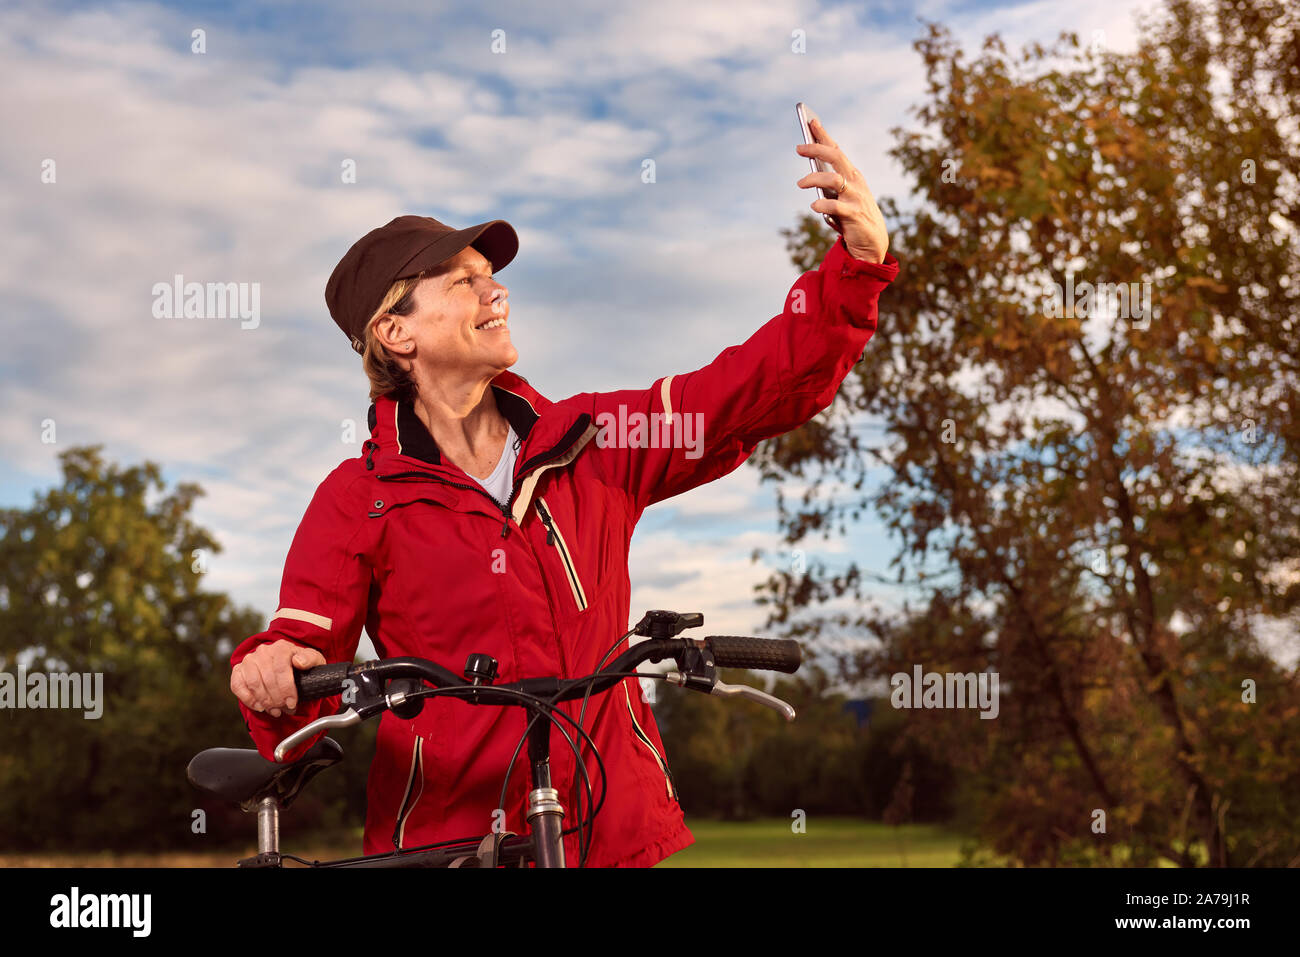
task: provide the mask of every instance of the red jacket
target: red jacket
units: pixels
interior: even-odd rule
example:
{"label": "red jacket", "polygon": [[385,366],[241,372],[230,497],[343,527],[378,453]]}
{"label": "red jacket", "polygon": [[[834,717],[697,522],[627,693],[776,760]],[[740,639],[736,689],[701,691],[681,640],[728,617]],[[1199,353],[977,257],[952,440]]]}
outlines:
{"label": "red jacket", "polygon": [[[876,327],[878,294],[899,272],[893,257],[878,265],[852,259],[839,238],[818,268],[795,281],[782,314],[700,370],[658,379],[650,388],[578,395],[551,403],[514,372],[502,372],[492,383],[498,407],[521,438],[509,513],[457,466],[445,460],[411,407],[381,396],[370,409],[371,439],[358,457],[340,463],[318,488],[295,535],[285,566],[278,608],[265,631],[243,641],[232,654],[232,666],[262,643],[285,639],[318,649],[328,662],[352,661],[363,625],[381,657],[421,655],[460,675],[470,652],[488,653],[499,660],[499,683],[534,676],[579,676],[593,672],[606,649],[632,625],[627,551],[643,509],[735,470],[763,439],[791,431],[827,407]],[[490,833],[506,764],[524,728],[524,711],[432,698],[414,720],[382,716],[368,782],[364,853]],[[589,866],[648,866],[691,844],[653,714],[632,677],[588,703],[585,721],[606,765],[609,796],[594,825]],[[312,719],[341,709],[339,697],[304,703],[278,720],[240,705],[256,747],[268,760],[280,739]],[[565,827],[575,823],[575,761],[569,746],[553,735],[552,776],[566,810]],[[529,782],[526,746],[513,769],[505,829],[526,834],[522,811]],[[634,413],[699,414],[700,436],[688,442],[683,418],[652,442]],[[566,837],[566,858],[577,864],[577,834]],[[595,760],[586,758],[599,797]],[[563,705],[576,720],[580,701]],[[550,537],[542,512],[549,514],[555,534]]]}

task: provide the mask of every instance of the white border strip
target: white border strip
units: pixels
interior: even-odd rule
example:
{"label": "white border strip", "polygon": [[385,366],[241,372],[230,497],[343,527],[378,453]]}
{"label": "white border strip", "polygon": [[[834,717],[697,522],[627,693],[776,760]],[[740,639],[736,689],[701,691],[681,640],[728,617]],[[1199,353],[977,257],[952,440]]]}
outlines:
{"label": "white border strip", "polygon": [[662,380],[661,391],[661,396],[665,418],[671,421],[671,400],[670,387],[675,375],[671,375]]}
{"label": "white border strip", "polygon": [[512,517],[517,524],[521,524],[531,502],[533,491],[540,475],[548,469],[565,466],[575,458],[586,444],[596,435],[599,429],[592,423],[567,454],[556,460],[538,467],[524,479],[516,498],[512,513]]}
{"label": "white border strip", "polygon": [[332,629],[332,619],[321,615],[299,609],[287,608],[279,608],[270,619],[273,621],[278,618],[283,618],[302,621],[319,627],[327,631]]}
{"label": "white border strip", "polygon": [[667,771],[665,762],[656,749],[652,744],[637,720],[630,701],[630,695],[627,689],[627,680],[620,682],[624,690],[629,714],[633,724],[635,736],[650,752],[664,777],[667,795],[670,800],[674,798],[673,786]]}

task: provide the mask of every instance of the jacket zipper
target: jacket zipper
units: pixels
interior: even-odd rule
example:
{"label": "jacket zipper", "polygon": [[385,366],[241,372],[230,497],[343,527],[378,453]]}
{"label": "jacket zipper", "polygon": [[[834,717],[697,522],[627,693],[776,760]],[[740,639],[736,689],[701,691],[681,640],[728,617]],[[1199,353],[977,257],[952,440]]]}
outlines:
{"label": "jacket zipper", "polygon": [[[422,795],[424,780],[422,761],[422,752],[423,738],[417,734],[413,744],[411,764],[406,787],[394,828],[393,841],[395,848],[400,850],[404,835],[404,828],[410,814]],[[412,801],[412,792],[416,785],[418,775],[418,789]]]}
{"label": "jacket zipper", "polygon": [[[562,438],[560,443],[547,452],[539,453],[525,462],[519,472],[518,478],[522,478],[536,467],[550,460],[561,457],[569,451],[586,430],[591,421],[590,416],[584,413],[579,417]],[[507,513],[523,483],[516,481],[513,486],[508,500],[506,504]]]}
{"label": "jacket zipper", "polygon": [[630,700],[630,696],[627,690],[627,680],[620,682],[625,694],[625,699],[634,730],[639,740],[649,749],[665,778],[668,799],[676,800],[675,790],[672,783],[671,774],[664,759],[660,755],[638,722]]}
{"label": "jacket zipper", "polygon": [[558,550],[574,599],[580,612],[588,607],[584,591],[571,554],[543,499],[540,495],[534,505],[547,529],[547,544],[554,547]]}

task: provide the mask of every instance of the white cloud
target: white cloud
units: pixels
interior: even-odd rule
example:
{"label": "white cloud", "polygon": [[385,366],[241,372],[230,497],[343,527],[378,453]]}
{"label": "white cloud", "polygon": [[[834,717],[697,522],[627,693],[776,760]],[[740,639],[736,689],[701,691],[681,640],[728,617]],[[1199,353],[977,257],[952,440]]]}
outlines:
{"label": "white cloud", "polygon": [[[563,20],[528,4],[486,12],[398,3],[383,10],[339,3],[294,26],[276,9],[274,35],[255,25],[265,12],[225,19],[134,2],[54,13],[35,3],[0,10],[0,121],[7,133],[0,145],[0,204],[12,237],[0,265],[7,357],[0,360],[0,459],[8,469],[55,481],[58,451],[74,443],[104,442],[106,455],[123,463],[158,460],[175,481],[199,480],[208,489],[195,514],[227,547],[213,562],[210,583],[270,613],[293,528],[320,480],[359,448],[339,442],[340,420],[352,417],[365,437],[366,385],[357,360],[326,314],[322,292],[334,263],[360,234],[402,212],[417,211],[458,223],[508,217],[523,238],[520,256],[507,273],[523,373],[552,399],[591,389],[646,387],[660,375],[697,369],[776,315],[795,276],[777,233],[812,201],[794,186],[807,164],[793,152],[795,99],[810,101],[879,195],[905,195],[909,186],[885,155],[889,126],[910,123],[904,109],[922,95],[923,77],[908,36],[892,36],[850,8],[781,3],[735,6],[673,0],[668,4],[571,7]],[[636,539],[633,578],[679,585],[637,585],[633,609],[706,601],[710,619],[737,631],[758,627],[751,586],[766,574],[747,555],[776,541],[771,495],[744,469],[670,504],[693,530],[689,542],[664,532]],[[236,320],[155,320],[151,287],[179,273],[191,280],[259,283],[263,316],[258,329],[240,330]],[[1037,4],[1021,13],[957,14],[963,32],[996,23],[1045,37],[1063,24],[1060,13]],[[1109,25],[1129,6],[1106,2],[1075,16]],[[508,30],[509,53],[493,58],[487,46],[494,25]],[[40,423],[50,417],[59,426],[56,446],[40,443]],[[190,30],[207,28],[207,54],[190,53]],[[794,28],[807,30],[809,54],[788,52]],[[57,184],[38,180],[46,157],[57,161]],[[339,182],[345,159],[356,160],[358,183]],[[644,158],[656,160],[657,183],[640,182]],[[712,544],[700,538],[712,520],[725,529]]]}

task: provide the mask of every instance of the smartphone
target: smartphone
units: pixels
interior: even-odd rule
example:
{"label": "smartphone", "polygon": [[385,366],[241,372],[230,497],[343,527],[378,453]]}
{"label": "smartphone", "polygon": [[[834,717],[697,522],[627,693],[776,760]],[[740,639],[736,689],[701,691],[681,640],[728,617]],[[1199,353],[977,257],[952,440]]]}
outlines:
{"label": "smartphone", "polygon": [[[810,128],[810,121],[815,118],[819,119],[814,111],[803,102],[798,102],[795,107],[804,143],[811,144],[816,142]],[[821,160],[813,157],[809,157],[811,172],[834,172],[833,167]],[[822,199],[834,200],[838,198],[838,192],[832,188],[816,187]],[[824,213],[823,218],[831,228],[838,232],[842,232],[838,218]]]}

